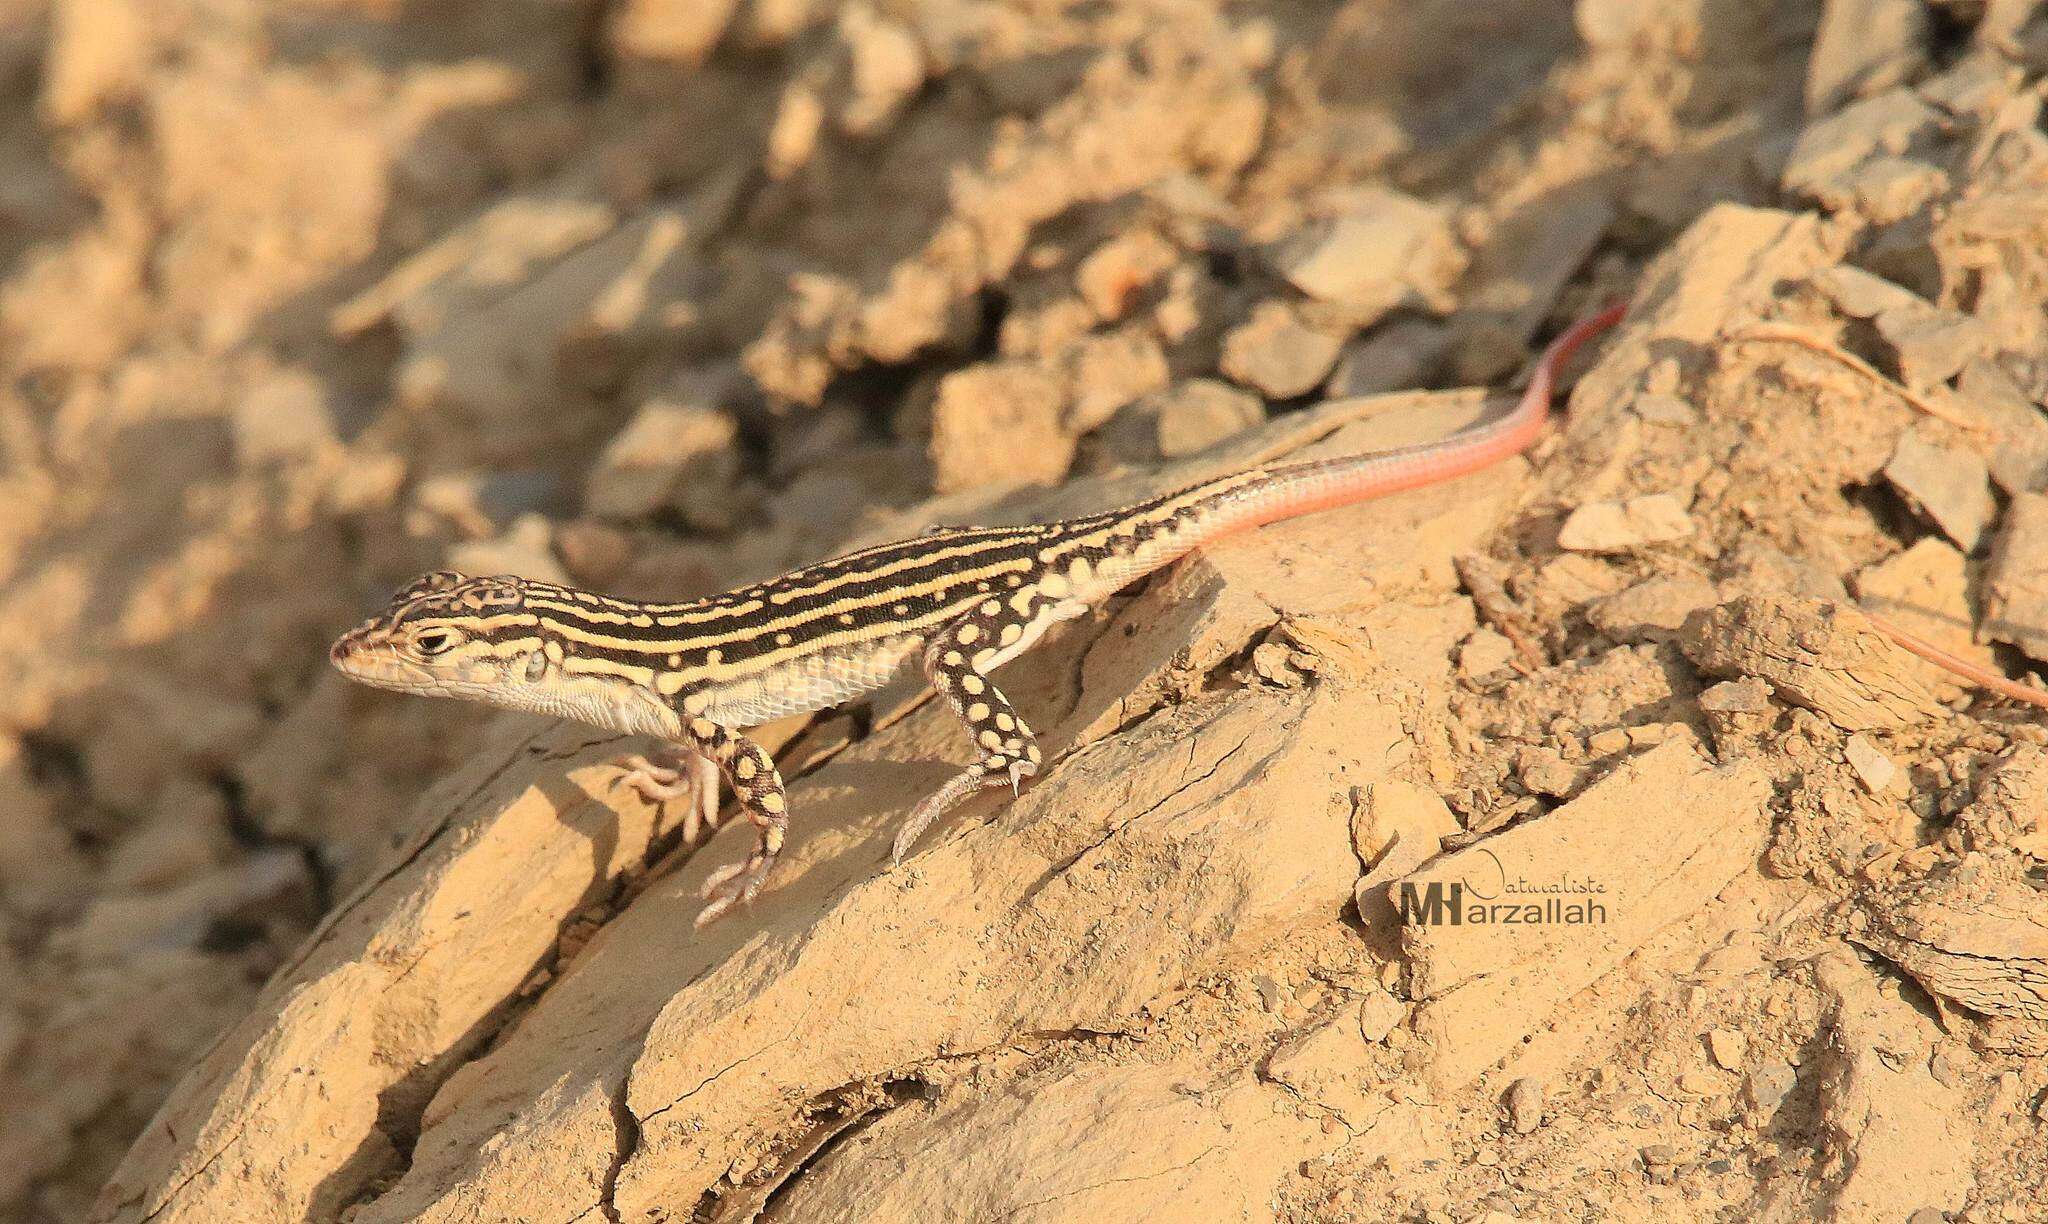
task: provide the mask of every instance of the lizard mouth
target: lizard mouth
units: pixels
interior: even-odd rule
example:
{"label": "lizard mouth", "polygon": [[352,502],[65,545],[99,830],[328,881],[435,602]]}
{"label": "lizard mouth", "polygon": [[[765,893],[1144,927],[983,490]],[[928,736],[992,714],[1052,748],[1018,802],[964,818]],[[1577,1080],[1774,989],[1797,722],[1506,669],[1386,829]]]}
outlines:
{"label": "lizard mouth", "polygon": [[434,678],[426,668],[367,646],[351,633],[337,640],[330,650],[330,661],[343,674],[359,682],[375,687],[404,691],[413,691],[431,686]]}

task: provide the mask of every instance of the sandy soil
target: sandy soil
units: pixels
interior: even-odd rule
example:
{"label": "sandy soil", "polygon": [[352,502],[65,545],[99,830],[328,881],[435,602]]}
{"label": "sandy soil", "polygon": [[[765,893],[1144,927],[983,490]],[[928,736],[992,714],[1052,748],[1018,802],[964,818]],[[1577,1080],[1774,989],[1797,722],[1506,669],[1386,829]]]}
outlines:
{"label": "sandy soil", "polygon": [[[2048,651],[2048,137],[2042,123],[2048,16],[2024,0],[1447,0],[1207,5],[1131,0],[3,0],[0,15],[0,1058],[0,1217],[41,1221],[1614,1220],[2029,1220],[2048,1172],[2048,722],[1953,684],[1873,631],[1868,610],[2016,676]],[[678,817],[613,786],[631,740],[350,687],[325,665],[326,642],[421,569],[526,573],[641,597],[691,597],[935,522],[1015,521],[1098,508],[1234,465],[1440,436],[1512,389],[1547,336],[1612,297],[1631,308],[1578,375],[1567,421],[1527,458],[1452,484],[1266,530],[1189,560],[1067,627],[1003,680],[1048,749],[1049,768],[1015,803],[977,802],[895,873],[877,873],[897,821],[968,746],[913,690],[765,733],[791,781],[795,836],[773,892],[705,933],[690,928],[703,878],[743,852],[744,829],[689,844]],[[1401,898],[1439,898],[1472,921],[1398,921]]]}

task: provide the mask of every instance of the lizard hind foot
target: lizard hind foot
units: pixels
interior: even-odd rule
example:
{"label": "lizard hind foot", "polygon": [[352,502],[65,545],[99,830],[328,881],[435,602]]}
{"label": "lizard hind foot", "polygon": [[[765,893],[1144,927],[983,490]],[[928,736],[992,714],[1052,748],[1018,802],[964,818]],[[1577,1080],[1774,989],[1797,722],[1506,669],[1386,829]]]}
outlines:
{"label": "lizard hind foot", "polygon": [[719,868],[706,879],[700,895],[708,902],[693,921],[696,928],[702,929],[734,909],[748,904],[760,893],[777,857],[755,849],[746,861]]}
{"label": "lizard hind foot", "polygon": [[952,808],[981,789],[1000,786],[1007,782],[1014,794],[1021,792],[1022,779],[1036,775],[1037,763],[1020,758],[1011,760],[1006,765],[990,761],[978,762],[963,769],[938,790],[922,800],[901,825],[893,841],[889,863],[890,870],[898,867],[927,828]]}

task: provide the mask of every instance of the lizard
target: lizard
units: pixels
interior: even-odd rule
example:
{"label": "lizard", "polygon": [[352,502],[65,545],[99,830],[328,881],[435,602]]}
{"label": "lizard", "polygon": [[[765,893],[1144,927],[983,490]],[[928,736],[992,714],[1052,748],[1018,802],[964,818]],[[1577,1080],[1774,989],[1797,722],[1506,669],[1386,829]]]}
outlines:
{"label": "lizard", "polygon": [[1046,631],[1205,544],[1261,525],[1448,480],[1527,450],[1546,427],[1558,369],[1579,347],[1622,317],[1618,303],[1567,329],[1549,345],[1513,410],[1437,441],[1367,453],[1268,465],[1229,473],[1118,509],[1045,523],[998,527],[946,527],[818,562],[760,583],[684,602],[638,602],[511,576],[471,577],[447,570],[424,574],[395,593],[386,609],[338,638],[329,659],[343,674],[372,687],[472,701],[563,718],[671,745],[678,767],[630,757],[627,778],[653,800],[693,796],[692,822],[714,820],[717,774],[723,774],[757,833],[749,855],[708,878],[699,926],[758,896],[780,854],[788,829],[788,803],[776,762],[743,729],[836,705],[880,688],[915,656],[927,683],[968,727],[979,756],[914,808],[895,837],[890,864],[899,864],[921,833],[950,808],[985,787],[1019,787],[1044,764],[1035,736],[988,674],[1036,644]]}
{"label": "lizard", "polygon": [[[336,640],[329,658],[344,675],[377,688],[458,698],[578,721],[623,734],[653,737],[672,747],[677,766],[631,757],[624,777],[652,801],[693,798],[685,835],[716,821],[718,776],[722,773],[757,833],[749,855],[706,880],[700,927],[757,896],[777,861],[788,831],[788,801],[776,763],[744,730],[783,717],[825,709],[881,688],[915,656],[927,684],[967,726],[978,757],[916,806],[898,830],[889,861],[896,866],[931,822],[984,787],[1018,788],[1044,764],[1032,732],[989,674],[1036,644],[1048,629],[1204,545],[1238,531],[1456,478],[1527,450],[1547,426],[1558,370],[1578,348],[1623,317],[1618,303],[1570,327],[1549,345],[1512,410],[1435,441],[1367,453],[1253,467],[1107,512],[1017,527],[940,527],[910,539],[861,549],[718,595],[682,602],[638,602],[517,577],[430,572],[396,592],[386,609]],[[1872,618],[1893,641],[1978,684],[2039,705],[2048,697]]]}

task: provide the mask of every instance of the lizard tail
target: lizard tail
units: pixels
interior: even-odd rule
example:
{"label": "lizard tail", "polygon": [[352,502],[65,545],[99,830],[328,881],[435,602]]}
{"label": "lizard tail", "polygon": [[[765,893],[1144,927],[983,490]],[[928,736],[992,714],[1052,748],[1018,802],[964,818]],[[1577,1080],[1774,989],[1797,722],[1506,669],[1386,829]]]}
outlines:
{"label": "lizard tail", "polygon": [[1587,341],[1614,325],[1623,315],[1626,304],[1617,302],[1572,326],[1548,345],[1516,407],[1505,415],[1438,440],[1369,453],[1263,467],[1215,479],[1102,517],[1121,526],[1131,540],[1127,554],[1101,566],[1104,585],[1113,590],[1215,539],[1275,522],[1409,490],[1465,475],[1523,451],[1535,442],[1548,422],[1559,367]]}

